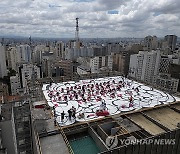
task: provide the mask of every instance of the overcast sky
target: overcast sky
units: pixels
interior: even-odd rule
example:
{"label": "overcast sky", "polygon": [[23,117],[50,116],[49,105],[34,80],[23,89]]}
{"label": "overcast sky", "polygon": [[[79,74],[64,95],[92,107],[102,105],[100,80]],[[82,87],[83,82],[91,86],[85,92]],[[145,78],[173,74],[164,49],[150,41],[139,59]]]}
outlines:
{"label": "overcast sky", "polygon": [[75,18],[79,16],[80,38],[89,37],[144,37],[148,35],[157,35],[158,37],[162,37],[168,34],[175,34],[180,37],[180,0],[0,0],[0,35],[9,35],[28,36],[30,35],[36,37],[56,37],[60,38],[67,37],[74,37],[75,33]]}

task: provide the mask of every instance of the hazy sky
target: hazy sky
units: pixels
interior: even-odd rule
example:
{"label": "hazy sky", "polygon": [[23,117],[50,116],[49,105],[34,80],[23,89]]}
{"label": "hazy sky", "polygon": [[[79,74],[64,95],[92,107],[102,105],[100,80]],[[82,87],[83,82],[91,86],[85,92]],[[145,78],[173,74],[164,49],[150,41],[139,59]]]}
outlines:
{"label": "hazy sky", "polygon": [[180,0],[0,0],[0,35],[8,35],[29,36],[29,35],[38,37],[74,37],[75,33],[75,18],[79,16],[80,37],[144,37],[148,35],[156,35],[160,37],[169,34],[175,34],[180,36]]}

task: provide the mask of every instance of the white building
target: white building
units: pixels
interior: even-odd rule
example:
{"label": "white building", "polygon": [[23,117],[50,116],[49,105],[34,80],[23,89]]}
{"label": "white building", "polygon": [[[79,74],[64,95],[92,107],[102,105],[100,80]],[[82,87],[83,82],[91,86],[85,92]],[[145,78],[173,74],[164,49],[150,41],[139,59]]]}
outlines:
{"label": "white building", "polygon": [[160,51],[154,51],[150,52],[146,51],[141,51],[137,54],[131,55],[130,59],[129,72],[129,76],[137,79],[140,80],[150,83],[154,81],[154,78],[158,75],[159,71],[160,55]]}
{"label": "white building", "polygon": [[0,78],[4,78],[2,77],[7,76],[7,72],[6,61],[5,50],[4,45],[3,47],[0,43]]}
{"label": "white building", "polygon": [[15,75],[17,76],[12,76],[10,77],[11,91],[12,95],[16,95],[20,94],[21,86],[20,80],[19,76]]}
{"label": "white building", "polygon": [[85,57],[85,58],[82,57],[78,58],[77,62],[78,62],[82,65],[78,67],[78,71],[79,73],[82,72],[82,74],[85,74],[85,72],[89,73],[89,69],[91,73],[99,73],[99,72],[104,70],[108,71],[112,71],[113,62],[113,58],[112,55],[107,55],[109,56],[98,56],[90,58]]}
{"label": "white building", "polygon": [[40,78],[40,68],[35,65],[29,64],[22,64],[22,65],[19,69],[20,78],[21,86],[24,90],[25,93],[27,91],[27,87],[28,81],[34,80]]}
{"label": "white building", "polygon": [[91,72],[94,73],[98,73],[100,70],[105,69],[108,71],[112,71],[113,62],[113,58],[112,55],[107,55],[109,56],[96,57],[92,58],[90,62]]}

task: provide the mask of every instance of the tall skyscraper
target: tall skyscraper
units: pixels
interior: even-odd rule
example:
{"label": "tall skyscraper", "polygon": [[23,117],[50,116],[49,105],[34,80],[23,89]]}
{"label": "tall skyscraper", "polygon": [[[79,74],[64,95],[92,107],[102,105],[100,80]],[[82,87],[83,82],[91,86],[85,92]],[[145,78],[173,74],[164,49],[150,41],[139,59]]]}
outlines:
{"label": "tall skyscraper", "polygon": [[2,77],[7,76],[7,72],[6,61],[5,50],[4,45],[3,47],[0,43],[0,78],[4,78]]}
{"label": "tall skyscraper", "polygon": [[167,43],[169,48],[173,51],[174,51],[176,47],[177,37],[176,35],[166,35],[164,39]]}
{"label": "tall skyscraper", "polygon": [[65,44],[62,42],[57,42],[56,45],[56,57],[64,58],[65,56]]}
{"label": "tall skyscraper", "polygon": [[17,50],[20,57],[20,61],[23,62],[31,62],[32,59],[31,58],[32,52],[29,45],[21,45],[17,47]]}
{"label": "tall skyscraper", "polygon": [[130,59],[129,72],[129,76],[136,78],[136,79],[144,81],[148,83],[152,83],[159,72],[160,55],[160,51],[154,51],[150,52],[146,51],[140,51],[139,54],[137,54],[131,55]]}
{"label": "tall skyscraper", "polygon": [[17,63],[20,62],[20,57],[18,56],[17,49],[16,47],[10,47],[7,51],[7,67],[10,68],[14,69],[14,70],[18,71]]}

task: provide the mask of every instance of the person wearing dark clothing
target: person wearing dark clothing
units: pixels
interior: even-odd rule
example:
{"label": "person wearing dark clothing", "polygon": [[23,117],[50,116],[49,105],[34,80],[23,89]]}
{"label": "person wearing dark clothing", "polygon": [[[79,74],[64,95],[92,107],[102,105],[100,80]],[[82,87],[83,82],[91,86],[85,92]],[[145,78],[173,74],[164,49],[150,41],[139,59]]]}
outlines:
{"label": "person wearing dark clothing", "polygon": [[57,126],[56,119],[56,117],[54,117],[54,126]]}
{"label": "person wearing dark clothing", "polygon": [[76,109],[73,105],[72,107],[72,116],[75,120],[76,118]]}
{"label": "person wearing dark clothing", "polygon": [[72,114],[72,116],[75,120],[76,118],[76,114],[75,116],[76,113],[73,109]]}
{"label": "person wearing dark clothing", "polygon": [[67,96],[64,96],[64,101],[67,101]]}
{"label": "person wearing dark clothing", "polygon": [[53,109],[54,117],[58,116],[56,114],[55,106],[53,106]]}
{"label": "person wearing dark clothing", "polygon": [[64,117],[65,115],[64,110],[61,114],[61,121],[64,121]]}
{"label": "person wearing dark clothing", "polygon": [[76,101],[78,99],[78,95],[77,94],[75,95]]}
{"label": "person wearing dark clothing", "polygon": [[69,109],[68,112],[68,116],[70,121],[71,121],[72,113],[71,109]]}

